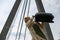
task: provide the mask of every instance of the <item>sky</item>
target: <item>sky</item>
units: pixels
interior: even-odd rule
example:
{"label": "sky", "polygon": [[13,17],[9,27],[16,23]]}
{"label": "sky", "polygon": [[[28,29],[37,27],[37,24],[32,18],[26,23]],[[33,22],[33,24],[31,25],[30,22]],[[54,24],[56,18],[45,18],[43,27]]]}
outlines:
{"label": "sky", "polygon": [[[53,14],[55,18],[54,19],[54,23],[50,23],[50,25],[54,39],[54,40],[58,40],[60,37],[60,30],[59,32],[60,28],[59,25],[60,27],[59,23],[60,25],[60,17],[59,19],[60,15],[60,0],[42,0],[45,10],[47,13],[52,13]],[[12,8],[16,0],[0,0],[0,34],[1,32],[1,31],[7,19]],[[18,9],[16,16],[14,20],[16,20],[12,23],[11,27],[12,25],[14,26],[11,33],[11,34],[9,38],[9,40],[14,40],[15,38],[18,25],[20,16],[21,14],[22,7],[22,3],[21,3]],[[36,5],[34,0],[32,0],[31,3],[30,9],[30,13],[29,16],[31,16],[38,12],[37,9]],[[30,40],[29,39],[31,40],[31,36],[29,30],[27,28],[27,31],[26,40]],[[24,22],[23,26],[24,25],[22,30],[21,39],[22,40],[24,39],[23,35],[24,37],[25,24]],[[22,2],[24,2],[23,0]],[[17,17],[17,15],[18,15],[18,16]],[[13,24],[14,24],[15,25],[13,25]],[[28,38],[27,39],[27,37],[28,37]],[[12,38],[14,39],[11,39]]]}

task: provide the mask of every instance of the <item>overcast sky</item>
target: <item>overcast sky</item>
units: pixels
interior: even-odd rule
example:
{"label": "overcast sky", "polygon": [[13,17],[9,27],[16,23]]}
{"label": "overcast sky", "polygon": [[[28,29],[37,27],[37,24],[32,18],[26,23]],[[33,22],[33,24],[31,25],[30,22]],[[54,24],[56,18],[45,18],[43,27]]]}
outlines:
{"label": "overcast sky", "polygon": [[[60,24],[60,17],[59,19],[60,15],[60,0],[42,0],[44,7],[46,12],[51,13],[53,14],[55,18],[54,19],[54,23],[51,24],[50,22],[50,26],[54,37],[54,40],[58,40],[60,37],[60,26],[59,28]],[[1,32],[1,31],[5,23],[10,12],[13,6],[13,4],[14,4],[16,0],[0,0],[0,34]],[[21,12],[22,11],[20,11],[22,7],[23,6],[19,6],[19,8],[17,12],[18,17],[17,15],[16,19],[13,30],[9,39],[12,40],[14,40],[16,33],[17,27],[18,25]],[[30,8],[30,12],[29,16],[31,16],[38,12],[35,4],[34,0],[32,0]],[[28,30],[27,31],[27,37],[25,38],[29,37],[28,38],[27,40],[28,40],[32,37],[31,36]],[[23,27],[22,31],[21,40],[23,40],[24,32],[24,28],[26,27]],[[22,3],[20,4],[22,5]],[[23,1],[22,0],[22,2],[23,2]],[[25,25],[25,24],[24,23],[24,25]],[[11,39],[12,38],[14,39]]]}

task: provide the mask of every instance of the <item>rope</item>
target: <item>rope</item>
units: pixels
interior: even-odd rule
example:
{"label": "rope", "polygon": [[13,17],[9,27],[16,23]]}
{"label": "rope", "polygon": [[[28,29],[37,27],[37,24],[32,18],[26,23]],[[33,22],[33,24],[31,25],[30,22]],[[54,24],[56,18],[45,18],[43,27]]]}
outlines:
{"label": "rope", "polygon": [[21,27],[19,34],[19,36],[18,40],[20,39],[22,27],[23,27],[23,21],[25,14],[28,1],[29,0],[26,0],[26,3],[23,16],[22,20]]}
{"label": "rope", "polygon": [[[29,16],[29,12],[31,1],[32,0],[29,0],[28,10],[27,15],[28,16]],[[27,26],[25,29],[24,40],[25,40],[26,36]]]}
{"label": "rope", "polygon": [[15,40],[17,40],[17,39],[19,28],[21,21],[23,14],[24,7],[25,3],[25,0],[24,1],[21,14],[20,17],[18,27]]}

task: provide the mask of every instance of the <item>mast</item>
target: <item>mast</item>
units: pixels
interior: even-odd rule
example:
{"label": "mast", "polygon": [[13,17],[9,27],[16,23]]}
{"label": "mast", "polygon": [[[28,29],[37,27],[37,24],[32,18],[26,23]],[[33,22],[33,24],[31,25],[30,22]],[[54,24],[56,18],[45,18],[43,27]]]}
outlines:
{"label": "mast", "polygon": [[11,25],[16,13],[19,6],[21,2],[21,0],[16,0],[16,1],[13,7],[7,20],[4,26],[0,35],[0,40],[5,40],[6,38],[6,36],[8,32]]}
{"label": "mast", "polygon": [[[49,24],[50,23],[45,23],[47,22],[43,23],[46,24],[44,26],[46,30],[47,34],[48,35],[45,35],[49,37],[46,39],[50,40],[54,40],[52,34]],[[45,12],[43,5],[41,0],[35,0],[37,6],[38,12]]]}

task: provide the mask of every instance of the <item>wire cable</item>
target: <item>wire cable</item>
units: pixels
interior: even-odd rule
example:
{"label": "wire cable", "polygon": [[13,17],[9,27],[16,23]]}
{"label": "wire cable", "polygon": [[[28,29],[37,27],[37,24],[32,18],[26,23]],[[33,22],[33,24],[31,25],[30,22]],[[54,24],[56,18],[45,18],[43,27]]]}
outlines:
{"label": "wire cable", "polygon": [[29,0],[26,0],[26,3],[23,16],[21,26],[19,34],[19,36],[18,40],[20,39],[22,29],[23,25],[23,21],[25,14],[28,1]]}
{"label": "wire cable", "polygon": [[[27,16],[29,16],[29,12],[31,1],[32,0],[29,0],[28,11],[27,12]],[[27,26],[25,29],[24,40],[25,40],[26,36]]]}
{"label": "wire cable", "polygon": [[19,31],[18,33],[20,25],[23,14],[24,8],[26,1],[24,0],[24,1],[21,14],[20,17],[18,26],[16,36],[15,40],[17,40],[17,38]]}

